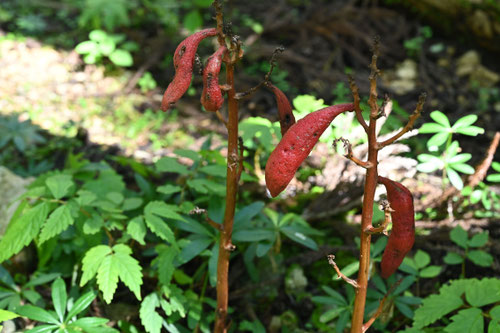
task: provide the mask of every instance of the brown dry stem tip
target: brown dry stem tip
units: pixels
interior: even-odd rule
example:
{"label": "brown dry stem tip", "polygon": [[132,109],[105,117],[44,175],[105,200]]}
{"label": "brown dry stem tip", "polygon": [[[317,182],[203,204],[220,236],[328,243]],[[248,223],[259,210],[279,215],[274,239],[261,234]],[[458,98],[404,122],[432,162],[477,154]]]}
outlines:
{"label": "brown dry stem tip", "polygon": [[387,229],[388,225],[392,222],[391,216],[391,212],[395,212],[394,211],[390,206],[388,201],[384,200],[381,202],[382,210],[384,210],[384,220],[378,227],[374,227],[371,225],[367,227],[364,231],[368,234],[374,234],[381,233],[387,236],[388,234]]}
{"label": "brown dry stem tip", "polygon": [[346,139],[342,137],[339,138],[335,139],[332,145],[333,145],[334,149],[336,148],[338,142],[342,142],[343,146],[346,151],[345,155],[344,153],[344,157],[345,157],[353,162],[359,166],[365,168],[365,169],[373,167],[372,166],[372,164],[366,161],[362,161],[353,155],[352,146],[348,139]]}
{"label": "brown dry stem tip", "polygon": [[381,301],[380,300],[379,306],[373,316],[363,325],[362,330],[363,333],[366,332],[376,319],[383,313],[384,307],[385,302],[389,296],[396,288],[396,287],[400,285],[403,279],[400,279],[393,285],[391,287],[384,296]]}
{"label": "brown dry stem tip", "polygon": [[391,138],[377,144],[377,149],[381,149],[388,145],[392,144],[394,142],[406,133],[413,129],[414,124],[415,122],[420,116],[422,112],[423,106],[425,102],[427,94],[424,91],[419,97],[416,107],[414,111],[410,117],[408,122],[403,129]]}
{"label": "brown dry stem tip", "polygon": [[196,207],[188,213],[191,215],[196,214],[204,214],[205,218],[209,225],[220,231],[222,230],[222,224],[217,223],[211,219],[208,215],[208,212],[204,209],[197,207]]}
{"label": "brown dry stem tip", "polygon": [[349,86],[353,96],[353,99],[355,114],[358,121],[365,131],[367,134],[368,132],[368,125],[364,119],[362,115],[362,111],[360,105],[360,101],[359,90],[352,75],[348,75]]}
{"label": "brown dry stem tip", "polygon": [[359,288],[359,286],[357,282],[355,280],[351,279],[342,273],[338,267],[334,260],[335,259],[335,255],[331,254],[329,255],[327,255],[328,262],[335,270],[338,276],[338,279],[342,278],[343,280],[351,285],[355,288]]}

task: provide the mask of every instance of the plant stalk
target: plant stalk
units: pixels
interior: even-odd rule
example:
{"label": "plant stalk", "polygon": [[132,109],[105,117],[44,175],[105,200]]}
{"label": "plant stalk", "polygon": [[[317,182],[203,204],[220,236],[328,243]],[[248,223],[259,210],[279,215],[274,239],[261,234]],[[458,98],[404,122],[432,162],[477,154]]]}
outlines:
{"label": "plant stalk", "polygon": [[230,254],[234,250],[234,246],[231,241],[238,188],[238,183],[239,165],[238,161],[239,157],[238,152],[238,102],[235,98],[236,93],[234,85],[234,64],[230,61],[226,63],[226,83],[231,89],[227,91],[228,103],[228,123],[227,121],[228,137],[227,168],[226,193],[226,205],[222,229],[220,233],[219,249],[217,269],[217,302],[216,319],[214,329],[214,333],[222,333],[227,332],[228,286],[228,275]]}

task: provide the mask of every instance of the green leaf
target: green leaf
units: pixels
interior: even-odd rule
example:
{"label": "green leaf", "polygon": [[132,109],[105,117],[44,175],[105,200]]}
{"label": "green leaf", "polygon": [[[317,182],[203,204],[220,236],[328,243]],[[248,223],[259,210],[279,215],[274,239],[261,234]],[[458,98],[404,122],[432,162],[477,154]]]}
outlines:
{"label": "green leaf", "polygon": [[498,305],[494,307],[489,311],[489,315],[491,316],[492,320],[499,321],[500,321],[500,305]]}
{"label": "green leaf", "polygon": [[145,220],[146,224],[151,231],[159,237],[173,245],[177,243],[176,242],[174,234],[170,227],[160,218],[154,215],[150,214],[145,214]]}
{"label": "green leaf", "polygon": [[496,320],[492,320],[488,326],[488,333],[500,333],[500,321]]}
{"label": "green leaf", "polygon": [[30,243],[38,233],[49,212],[49,203],[43,202],[31,208],[26,209],[24,213],[20,215],[15,219],[11,221],[5,233],[0,241],[0,263],[9,258],[13,255],[18,253],[22,248]]}
{"label": "green leaf", "polygon": [[170,157],[163,157],[156,162],[156,169],[160,172],[168,172],[177,173],[181,175],[185,175],[189,173],[188,168],[184,165],[180,164],[177,160],[177,159]]}
{"label": "green leaf", "polygon": [[168,205],[161,201],[151,201],[146,206],[144,210],[145,214],[152,214],[171,219],[180,221],[184,221],[184,218],[175,211],[178,210],[178,206]]}
{"label": "green leaf", "polygon": [[98,48],[98,44],[96,42],[92,41],[85,41],[76,45],[75,50],[75,51],[80,54],[84,54],[95,53],[96,52]]}
{"label": "green leaf", "polygon": [[429,254],[421,250],[417,250],[417,251],[414,257],[415,263],[417,268],[420,269],[426,266],[430,263],[430,258]]}
{"label": "green leaf", "polygon": [[34,306],[30,305],[24,305],[24,306],[17,307],[16,312],[20,315],[39,322],[45,323],[58,324],[59,322],[56,317],[49,312],[39,307]]}
{"label": "green leaf", "polygon": [[4,321],[10,320],[16,318],[20,316],[12,312],[0,309],[0,323]]}
{"label": "green leaf", "polygon": [[86,234],[90,235],[95,234],[100,231],[104,224],[104,220],[103,220],[102,216],[94,213],[94,214],[84,222],[83,228],[83,232]]}
{"label": "green leaf", "polygon": [[42,228],[39,238],[40,244],[42,244],[49,239],[61,233],[74,223],[74,220],[71,214],[70,208],[66,205],[62,205],[57,208],[50,214],[48,219]]}
{"label": "green leaf", "polygon": [[484,129],[480,127],[474,126],[468,126],[470,127],[460,128],[455,130],[455,132],[461,134],[471,136],[477,136],[478,134],[482,134],[484,133]]}
{"label": "green leaf", "polygon": [[468,246],[471,247],[481,247],[485,245],[487,243],[489,235],[488,231],[483,232],[479,233],[478,233],[473,236],[469,241],[468,239]]}
{"label": "green leaf", "polygon": [[264,229],[245,229],[243,230],[239,230],[233,233],[233,240],[239,242],[256,242],[264,240],[272,240],[276,237],[273,231]]}
{"label": "green leaf", "polygon": [[437,110],[430,113],[430,117],[439,124],[447,128],[450,128],[451,126],[448,119],[446,115],[440,111]]}
{"label": "green leaf", "polygon": [[495,278],[484,278],[481,280],[473,279],[469,280],[470,282],[469,287],[465,291],[466,300],[470,304],[475,307],[480,307],[500,301],[500,280]]}
{"label": "green leaf", "polygon": [[182,188],[181,187],[176,185],[167,184],[157,188],[157,191],[160,193],[166,194],[167,195],[175,193],[181,192]]}
{"label": "green leaf", "polygon": [[463,187],[463,182],[461,178],[458,173],[454,170],[452,168],[448,167],[449,168],[446,168],[448,178],[453,186],[459,190],[461,190]]}
{"label": "green leaf", "polygon": [[60,199],[68,194],[69,190],[74,184],[70,175],[58,174],[60,175],[55,175],[50,177],[46,179],[45,183],[56,200]]}
{"label": "green leaf", "polygon": [[187,181],[187,185],[191,188],[200,193],[205,194],[212,194],[212,193],[221,197],[225,196],[226,188],[224,184],[206,179],[196,178],[198,179],[191,179]]}
{"label": "green leaf", "polygon": [[203,23],[203,19],[199,11],[197,10],[191,10],[191,11],[187,13],[184,17],[183,22],[183,26],[191,32],[193,32],[200,27]]}
{"label": "green leaf", "polygon": [[467,127],[470,125],[471,125],[477,120],[478,116],[474,114],[470,114],[472,115],[469,115],[462,117],[456,121],[452,127],[454,129]]}
{"label": "green leaf", "polygon": [[[474,168],[467,164],[461,163],[456,163],[454,164],[450,164],[450,167],[459,172],[466,174],[472,174],[475,172]],[[461,155],[456,155],[459,156]]]}
{"label": "green leaf", "polygon": [[327,323],[338,317],[341,313],[347,310],[345,307],[336,307],[325,312],[319,317],[319,321],[322,323]]}
{"label": "green leaf", "polygon": [[348,303],[344,296],[335,290],[327,286],[322,286],[323,291],[329,295],[334,301],[335,299],[335,304],[341,306],[346,306],[349,304]]}
{"label": "green leaf", "polygon": [[280,231],[286,235],[287,237],[296,242],[300,244],[313,250],[319,250],[315,241],[305,234],[296,226],[285,226],[280,229]]}
{"label": "green leaf", "polygon": [[467,232],[459,225],[455,227],[455,228],[451,230],[450,235],[450,239],[455,243],[465,249],[467,246],[468,237]]}
{"label": "green leaf", "polygon": [[442,145],[447,141],[450,134],[447,132],[441,132],[434,135],[429,139],[427,143],[427,147],[438,147]]}
{"label": "green leaf", "polygon": [[96,327],[102,326],[106,324],[109,320],[105,318],[89,317],[86,317],[78,319],[70,324],[72,325],[70,326],[75,326],[84,329],[85,332],[93,333],[95,332],[99,332],[105,333],[100,330],[95,330]]}
{"label": "green leaf", "polygon": [[130,52],[122,49],[116,49],[109,55],[109,59],[116,65],[122,67],[127,67],[132,66],[133,62],[133,58]]}
{"label": "green leaf", "polygon": [[435,277],[439,275],[441,271],[441,267],[440,266],[432,265],[421,270],[419,276],[425,278],[431,278]]}
{"label": "green leaf", "polygon": [[500,182],[500,174],[491,174],[486,177],[486,180],[490,182]]}
{"label": "green leaf", "polygon": [[204,166],[200,168],[199,167],[199,171],[211,176],[219,177],[224,178],[226,177],[227,169],[228,168],[224,165],[210,165]]}
{"label": "green leaf", "polygon": [[147,230],[145,225],[143,216],[136,216],[128,223],[127,228],[127,233],[135,240],[141,245],[145,245],[144,236],[145,238],[146,232]]}
{"label": "green leaf", "polygon": [[156,247],[156,251],[158,252],[158,256],[154,262],[157,266],[158,276],[160,283],[164,285],[169,285],[172,278],[175,267],[173,263],[175,259],[179,252],[178,249],[171,246],[166,246],[162,244]]}
{"label": "green leaf", "polygon": [[159,305],[159,301],[158,296],[155,292],[145,297],[141,304],[139,312],[140,317],[142,325],[143,325],[148,333],[160,333],[162,325],[163,320],[156,310]]}
{"label": "green leaf", "polygon": [[[41,333],[52,332],[56,332],[57,329],[57,333],[60,333],[58,329],[59,325],[53,324],[51,325],[40,325],[33,328],[25,331],[24,333]],[[67,332],[70,333],[74,333],[72,332]]]}
{"label": "green leaf", "polygon": [[434,133],[439,133],[445,131],[448,133],[446,128],[439,124],[435,123],[426,123],[422,125],[423,126],[419,129],[419,133],[423,134]]}
{"label": "green leaf", "polygon": [[461,332],[476,333],[484,333],[484,321],[481,309],[475,308],[470,308],[459,311],[456,315],[451,317],[451,323],[445,327],[444,331],[451,333]]}
{"label": "green leaf", "polygon": [[82,261],[82,268],[83,274],[80,282],[80,286],[84,286],[87,282],[95,276],[100,266],[104,260],[112,251],[110,247],[106,245],[99,245],[94,247],[87,251]]}
{"label": "green leaf", "polygon": [[251,220],[257,215],[261,212],[265,205],[265,203],[261,201],[256,201],[251,204],[240,209],[235,213],[234,221],[234,225],[235,229],[241,224],[250,223]]}
{"label": "green leaf", "polygon": [[484,251],[480,250],[473,250],[469,252],[468,251],[467,258],[469,259],[475,264],[484,267],[488,267],[492,265],[493,261],[493,257],[488,253]]}
{"label": "green leaf", "polygon": [[102,291],[105,302],[109,304],[112,300],[118,284],[119,276],[119,269],[116,264],[116,260],[113,260],[113,256],[109,255],[104,258],[98,268],[97,273],[97,282],[100,291]]}
{"label": "green leaf", "polygon": [[432,323],[441,318],[447,314],[457,309],[463,305],[463,301],[459,295],[451,293],[443,293],[439,292],[441,293],[437,295],[432,295],[426,298],[422,301],[422,305],[415,311],[414,322],[414,327],[418,328],[422,328]]}
{"label": "green leaf", "polygon": [[446,264],[453,265],[460,264],[465,260],[459,254],[452,252],[448,252],[444,258],[445,259],[443,259]]}
{"label": "green leaf", "polygon": [[89,34],[89,39],[95,41],[100,42],[108,38],[108,34],[104,31],[99,29],[94,29],[96,30],[92,30]]}
{"label": "green leaf", "polygon": [[187,245],[183,247],[179,255],[179,257],[181,264],[185,264],[205,250],[214,240],[210,238],[200,237],[202,238],[197,238],[190,241]]}
{"label": "green leaf", "polygon": [[64,317],[66,310],[67,295],[66,290],[66,286],[63,279],[59,277],[53,282],[52,287],[52,291],[51,291],[54,308],[58,316],[60,321],[62,322],[64,321]]}
{"label": "green leaf", "polygon": [[468,153],[464,153],[451,157],[448,162],[452,164],[461,163],[467,162],[467,161],[471,159],[472,155]]}
{"label": "green leaf", "polygon": [[113,256],[114,265],[117,269],[119,278],[135,295],[138,300],[141,300],[140,289],[141,284],[142,286],[142,276],[141,267],[136,259],[131,256],[132,250],[127,245],[123,244],[118,244],[113,247],[114,254]]}
{"label": "green leaf", "polygon": [[89,291],[83,295],[78,298],[68,312],[67,318],[70,319],[72,318],[86,309],[93,301],[96,297],[96,295],[94,291]]}

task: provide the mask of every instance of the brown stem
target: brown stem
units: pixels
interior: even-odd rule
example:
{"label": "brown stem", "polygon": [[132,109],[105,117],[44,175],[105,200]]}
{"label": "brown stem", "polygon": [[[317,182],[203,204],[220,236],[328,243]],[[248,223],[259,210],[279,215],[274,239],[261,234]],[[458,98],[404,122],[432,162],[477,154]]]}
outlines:
{"label": "brown stem", "polygon": [[372,164],[371,168],[366,169],[363,204],[362,209],[361,231],[359,269],[357,281],[358,287],[356,290],[353,314],[351,325],[351,333],[361,333],[362,331],[366,299],[370,261],[370,255],[371,235],[364,231],[372,227],[374,198],[378,175],[378,151],[377,146],[376,123],[379,109],[377,105],[377,97],[376,82],[379,71],[376,65],[378,53],[378,44],[375,40],[374,49],[374,54],[372,58],[370,80],[370,95],[368,103],[370,106],[370,117],[367,134],[368,134],[368,163]]}
{"label": "brown stem", "polygon": [[370,168],[373,166],[369,162],[363,161],[359,159],[353,155],[352,146],[348,140],[342,137],[341,137],[334,140],[333,144],[334,148],[340,140],[343,144],[346,151],[346,154],[343,156],[345,157],[353,162],[359,166],[365,168],[365,169]]}
{"label": "brown stem", "polygon": [[383,312],[385,302],[390,294],[394,291],[397,286],[399,286],[402,281],[402,279],[401,279],[393,285],[391,287],[387,292],[382,299],[379,304],[379,306],[376,311],[370,319],[363,325],[362,330],[363,333],[366,332],[373,323]]}
{"label": "brown stem", "polygon": [[358,121],[367,133],[368,133],[368,126],[362,115],[362,111],[360,107],[360,103],[359,90],[352,76],[349,76],[348,78],[351,91],[352,91],[355,110],[355,114]]}
{"label": "brown stem", "polygon": [[219,252],[217,268],[217,301],[216,320],[214,330],[215,333],[223,333],[227,332],[227,320],[228,298],[229,293],[228,288],[228,275],[230,254],[235,248],[231,241],[237,194],[238,190],[238,162],[239,158],[238,151],[238,102],[235,98],[234,77],[234,65],[231,61],[226,64],[226,83],[232,88],[227,92],[228,100],[228,124],[227,122],[228,136],[227,169],[226,194],[226,205],[222,230],[220,234]]}
{"label": "brown stem", "polygon": [[204,209],[197,207],[196,207],[191,211],[190,210],[189,214],[204,214],[206,220],[208,224],[217,230],[222,230],[222,224],[218,223],[214,221],[208,216],[208,212]]}
{"label": "brown stem", "polygon": [[327,256],[327,258],[329,263],[335,270],[338,276],[338,279],[342,278],[343,280],[351,285],[355,288],[359,288],[358,287],[356,280],[351,279],[341,272],[334,260],[335,258],[335,256],[331,254]]}
{"label": "brown stem", "polygon": [[378,149],[381,149],[386,146],[391,144],[413,128],[413,126],[416,120],[420,117],[424,103],[425,103],[426,95],[425,93],[422,93],[419,98],[416,108],[412,115],[410,117],[408,122],[402,130],[391,138],[388,139],[382,142],[378,143]]}
{"label": "brown stem", "polygon": [[381,205],[383,205],[384,215],[384,221],[377,227],[369,226],[366,230],[365,228],[365,232],[370,234],[383,233],[384,235],[388,235],[387,231],[387,227],[391,222],[391,212],[395,211],[392,209],[387,201],[386,201]]}

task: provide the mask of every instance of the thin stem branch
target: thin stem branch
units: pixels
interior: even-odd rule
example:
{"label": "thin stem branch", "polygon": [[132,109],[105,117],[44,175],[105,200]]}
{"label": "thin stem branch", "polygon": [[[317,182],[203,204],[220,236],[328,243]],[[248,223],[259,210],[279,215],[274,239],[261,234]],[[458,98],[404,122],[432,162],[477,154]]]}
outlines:
{"label": "thin stem branch", "polygon": [[359,166],[364,168],[367,169],[372,167],[371,163],[367,161],[363,161],[359,159],[353,155],[352,146],[348,140],[342,137],[341,137],[334,140],[333,145],[335,148],[339,141],[343,143],[344,149],[346,150],[346,154],[344,154],[344,158],[345,157],[353,162]]}
{"label": "thin stem branch", "polygon": [[197,207],[194,208],[194,209],[189,212],[189,214],[204,214],[206,220],[208,224],[217,230],[222,230],[222,224],[218,223],[214,221],[208,216],[208,212],[204,209]]}
{"label": "thin stem branch", "polygon": [[228,125],[226,120],[220,112],[218,109],[216,112],[216,115],[221,122],[225,125],[226,128],[226,130]]}
{"label": "thin stem branch", "polygon": [[360,105],[360,101],[359,90],[355,82],[354,78],[350,75],[348,77],[350,88],[352,92],[353,97],[353,101],[355,109],[355,114],[358,121],[364,129],[367,134],[368,131],[368,126],[362,115],[362,111]]}
{"label": "thin stem branch", "polygon": [[238,165],[238,173],[237,177],[238,181],[240,180],[243,169],[244,153],[245,146],[244,148],[244,146],[242,137],[238,137],[238,146],[239,150]]}
{"label": "thin stem branch", "polygon": [[335,255],[331,254],[327,256],[328,262],[335,270],[338,276],[338,279],[342,279],[341,278],[346,282],[351,285],[355,288],[357,288],[359,287],[356,281],[356,280],[351,279],[341,272],[334,260],[335,259]]}
{"label": "thin stem branch", "polygon": [[366,332],[376,319],[383,313],[385,301],[386,301],[388,297],[402,281],[402,279],[399,280],[399,281],[392,285],[390,289],[387,292],[382,299],[379,304],[379,306],[376,311],[368,321],[363,325],[362,330],[363,333]]}
{"label": "thin stem branch", "polygon": [[391,222],[391,213],[395,211],[392,209],[387,201],[383,201],[382,204],[384,212],[384,221],[377,227],[373,227],[372,225],[368,226],[365,230],[365,232],[371,234],[382,233],[387,236],[388,235],[387,231],[387,227]]}
{"label": "thin stem branch", "polygon": [[378,144],[377,146],[379,150],[383,148],[388,145],[392,144],[394,142],[402,136],[409,131],[413,129],[413,126],[416,120],[420,117],[426,98],[426,93],[422,93],[419,98],[417,105],[414,112],[413,113],[410,117],[408,122],[402,130],[391,138],[379,143]]}

